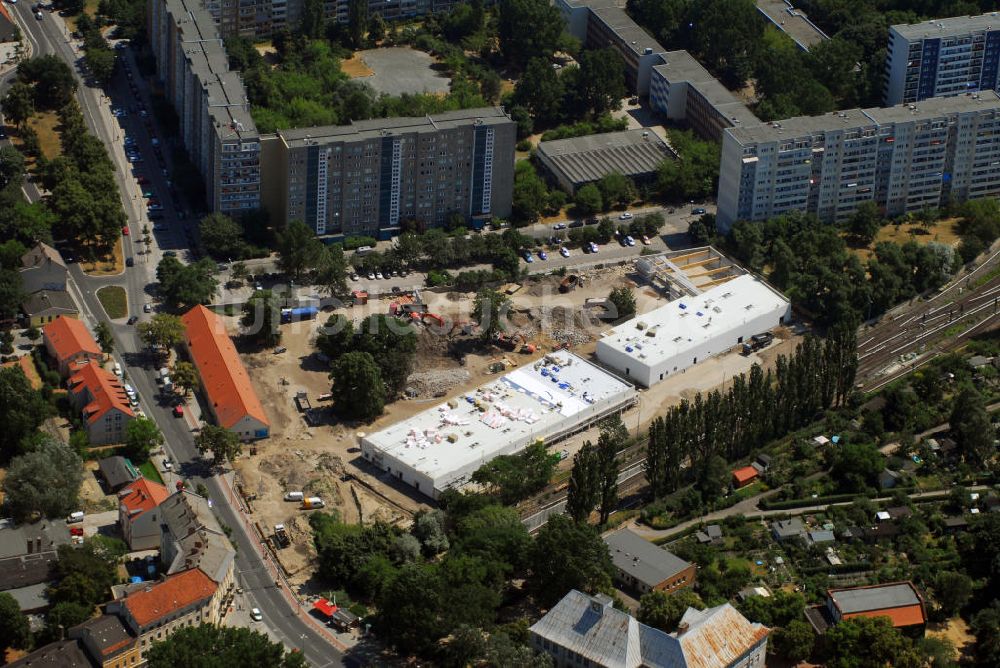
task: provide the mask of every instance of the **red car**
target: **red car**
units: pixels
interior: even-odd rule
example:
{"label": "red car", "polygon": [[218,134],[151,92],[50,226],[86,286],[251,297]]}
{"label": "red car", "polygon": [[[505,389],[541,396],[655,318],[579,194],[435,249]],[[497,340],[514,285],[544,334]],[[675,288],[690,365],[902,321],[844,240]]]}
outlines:
{"label": "red car", "polygon": [[183,417],[184,413],[183,408],[184,407],[180,405],[176,405],[173,409],[173,415],[176,417]]}
{"label": "red car", "polygon": [[137,180],[137,183],[141,185],[145,185],[149,183],[149,179],[147,177],[143,176],[138,176],[136,180]]}
{"label": "red car", "polygon": [[122,234],[125,236],[129,236],[130,234],[129,229],[127,226],[122,228]]}
{"label": "red car", "polygon": [[82,527],[72,527],[71,526],[70,531],[71,536],[83,536],[84,532]]}

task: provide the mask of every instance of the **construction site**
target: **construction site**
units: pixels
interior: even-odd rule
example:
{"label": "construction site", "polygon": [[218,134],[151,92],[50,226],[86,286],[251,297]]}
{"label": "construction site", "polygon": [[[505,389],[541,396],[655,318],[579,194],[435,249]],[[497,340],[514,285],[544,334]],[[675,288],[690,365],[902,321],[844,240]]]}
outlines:
{"label": "construction site", "polygon": [[[573,455],[586,439],[596,441],[588,379],[607,376],[607,386],[617,388],[607,397],[616,410],[628,409],[623,419],[631,430],[641,430],[663,407],[719,385],[791,346],[790,333],[779,334],[779,342],[751,356],[729,355],[698,364],[699,374],[689,373],[637,393],[630,383],[594,365],[596,343],[612,324],[604,319],[609,291],[619,286],[632,289],[640,316],[666,305],[675,293],[666,285],[690,283],[696,287],[743,273],[714,250],[701,249],[673,255],[666,266],[655,255],[615,266],[589,269],[567,276],[533,277],[524,283],[501,286],[512,302],[504,333],[491,343],[483,342],[471,317],[474,295],[440,290],[400,293],[378,298],[357,294],[353,304],[311,319],[282,324],[281,354],[270,351],[242,355],[271,423],[271,437],[254,445],[250,455],[236,461],[237,482],[262,533],[284,546],[275,552],[294,584],[308,583],[315,557],[305,499],[322,499],[322,511],[335,512],[347,524],[381,520],[405,526],[417,510],[430,507],[438,484],[460,483],[472,468],[505,450],[484,447],[469,433],[482,427],[485,434],[503,436],[519,429],[528,430],[516,449],[533,442],[532,435],[550,441],[558,434],[562,470],[571,467]],[[384,414],[369,425],[340,422],[330,406],[329,362],[321,359],[314,347],[319,329],[334,312],[358,322],[373,314],[393,314],[415,323],[417,348],[412,372],[401,397],[386,405]],[[417,470],[430,445],[449,452],[468,447],[471,456],[454,480],[427,478],[419,488],[399,478],[402,469],[364,459],[365,440],[385,431],[397,435]],[[561,389],[562,356],[567,354],[581,374]],[[445,413],[458,413],[451,431],[431,432]],[[557,423],[550,434],[537,432],[547,419]],[[669,282],[665,270],[684,272]],[[559,381],[550,380],[553,366]],[[237,331],[236,317],[228,324]]]}

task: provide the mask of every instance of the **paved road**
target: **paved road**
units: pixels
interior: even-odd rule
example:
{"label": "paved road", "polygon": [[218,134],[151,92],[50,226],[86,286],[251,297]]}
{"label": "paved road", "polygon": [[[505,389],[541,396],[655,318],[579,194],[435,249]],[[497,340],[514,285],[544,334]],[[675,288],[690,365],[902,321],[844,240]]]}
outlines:
{"label": "paved road", "polygon": [[[655,541],[669,538],[699,524],[716,522],[741,513],[747,520],[762,519],[778,516],[795,516],[827,510],[832,507],[852,505],[853,501],[840,502],[790,509],[767,510],[752,512],[760,501],[770,495],[774,494],[778,490],[772,490],[756,496],[750,497],[731,507],[684,522],[668,529],[658,530],[652,529],[633,520],[627,523],[628,528],[651,541]],[[945,499],[949,493],[946,489],[912,493],[907,496],[913,500],[940,496]],[[971,492],[990,490],[990,485],[978,485],[966,488]],[[876,503],[890,501],[893,497],[879,497],[871,500]]]}
{"label": "paved road", "polygon": [[[290,604],[276,585],[240,512],[232,507],[224,485],[205,464],[195,448],[191,427],[186,420],[172,417],[169,402],[160,397],[155,381],[155,361],[144,351],[133,327],[111,321],[116,347],[115,357],[123,363],[128,379],[138,392],[146,414],[158,423],[165,436],[167,450],[179,467],[179,473],[195,485],[200,482],[207,487],[220,521],[232,529],[231,539],[237,548],[236,570],[248,604],[261,608],[267,627],[289,647],[300,649],[313,666],[341,666],[341,653],[321,636],[309,621],[300,617],[301,612]],[[87,125],[107,146],[114,162],[131,233],[125,240],[125,256],[138,256],[133,241],[141,230],[145,203],[132,197],[136,185],[129,171],[122,147],[121,129],[109,110],[109,101],[101,90],[86,86],[82,79],[78,95]],[[70,292],[82,308],[82,316],[92,324],[108,319],[96,297],[97,288],[108,283],[126,287],[132,309],[146,299],[146,286],[153,281],[153,263],[137,262],[135,267],[116,277],[94,278],[84,275],[77,264],[71,264]],[[35,54],[55,53],[75,67],[80,57],[68,43],[61,18],[47,12],[41,21],[34,20],[26,3],[7,5],[14,11]],[[120,91],[122,81],[117,81],[110,89]],[[37,191],[28,195],[37,199]]]}

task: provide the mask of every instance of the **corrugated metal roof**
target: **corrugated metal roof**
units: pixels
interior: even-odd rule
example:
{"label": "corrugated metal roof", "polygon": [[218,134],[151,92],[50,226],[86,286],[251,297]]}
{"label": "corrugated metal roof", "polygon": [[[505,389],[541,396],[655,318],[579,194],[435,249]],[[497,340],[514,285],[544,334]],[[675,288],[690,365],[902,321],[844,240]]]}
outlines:
{"label": "corrugated metal roof", "polygon": [[637,668],[643,664],[640,647],[640,624],[629,615],[612,607],[610,603],[589,596],[576,590],[572,590],[529,630],[536,635],[578,654],[599,665],[609,668]]}
{"label": "corrugated metal roof", "polygon": [[727,603],[720,606],[702,611],[689,608],[682,619],[681,626],[688,624],[687,630],[676,634],[681,644],[686,666],[690,668],[721,668],[732,665],[761,642],[765,640],[769,633],[769,629],[758,623],[751,623],[731,605]]}

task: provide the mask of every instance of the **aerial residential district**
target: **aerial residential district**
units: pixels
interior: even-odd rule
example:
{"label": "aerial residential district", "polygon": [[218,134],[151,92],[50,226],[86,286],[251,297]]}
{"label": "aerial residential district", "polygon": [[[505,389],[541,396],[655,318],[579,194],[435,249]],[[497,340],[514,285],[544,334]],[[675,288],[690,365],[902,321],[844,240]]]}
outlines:
{"label": "aerial residential district", "polygon": [[940,668],[1000,664],[1000,5],[980,0],[0,0],[0,663],[25,668],[272,668],[394,666],[461,668]]}

